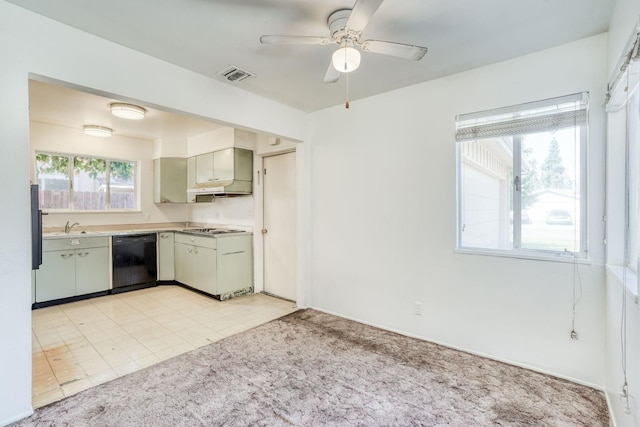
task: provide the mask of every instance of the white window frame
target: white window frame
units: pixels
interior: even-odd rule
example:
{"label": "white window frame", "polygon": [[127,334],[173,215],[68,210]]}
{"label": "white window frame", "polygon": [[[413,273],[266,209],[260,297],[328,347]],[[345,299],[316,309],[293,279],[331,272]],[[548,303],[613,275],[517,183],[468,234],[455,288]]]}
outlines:
{"label": "white window frame", "polygon": [[[463,253],[474,253],[509,257],[557,260],[563,259],[578,260],[586,260],[588,256],[587,225],[587,180],[588,92],[575,94],[486,111],[456,116],[456,251]],[[462,167],[461,145],[465,141],[478,140],[495,136],[511,136],[513,143],[513,162],[514,180],[521,176],[521,136],[541,130],[552,130],[554,126],[559,129],[574,126],[579,127],[580,165],[580,228],[579,232],[580,246],[577,252],[537,249],[521,249],[521,200],[519,190],[513,190],[513,249],[503,249],[472,247],[462,245],[463,220]],[[526,111],[573,102],[581,105],[580,110],[584,110],[584,117],[576,119],[576,112],[558,110],[546,116],[556,115],[556,119],[545,120],[543,116],[539,121],[534,114],[528,121]],[[526,125],[522,126],[517,123],[519,113],[523,114]],[[529,131],[509,133],[510,128],[524,128]],[[493,125],[486,119],[494,120]]]}
{"label": "white window frame", "polygon": [[[34,182],[38,182],[37,159],[37,155],[42,154],[52,156],[68,157],[69,161],[68,169],[69,183],[69,206],[66,208],[46,208],[42,211],[49,213],[66,213],[70,212],[77,213],[95,213],[118,212],[140,212],[140,201],[139,194],[140,180],[139,176],[140,166],[140,162],[135,160],[131,160],[107,158],[93,155],[88,155],[76,153],[63,153],[38,150],[34,152],[33,159],[34,165],[33,169],[34,173]],[[78,210],[74,208],[74,185],[73,181],[74,177],[74,159],[77,157],[92,158],[106,161],[105,175],[106,179],[105,183],[106,187],[105,192],[105,209],[95,210]],[[111,170],[111,162],[125,162],[134,164],[134,180],[133,199],[136,205],[132,208],[124,209],[119,209],[111,208],[111,180],[110,176]]]}
{"label": "white window frame", "polygon": [[[640,189],[640,169],[639,165],[640,145],[640,85],[637,80],[628,89],[627,114],[627,124],[628,130],[626,151],[625,208],[625,232],[627,235],[626,248],[626,266],[637,273],[638,267],[640,260],[639,246],[640,242],[638,237],[640,229],[639,219]],[[636,63],[636,72],[640,72],[639,68]]]}
{"label": "white window frame", "polygon": [[[624,218],[623,241],[619,241],[615,236],[611,239],[607,238],[608,244],[617,247],[622,246],[622,252],[618,255],[617,251],[613,249],[613,265],[621,265],[626,274],[628,269],[630,274],[635,276],[640,268],[640,160],[637,156],[640,152],[640,117],[640,57],[640,23],[628,40],[624,50],[625,54],[620,58],[615,69],[619,71],[609,82],[605,106],[607,113],[624,113],[624,182],[617,183],[624,186]],[[636,279],[632,285],[625,283],[631,291],[635,298],[638,293],[638,284]],[[612,141],[607,141],[608,150]],[[621,127],[611,128],[619,131]],[[607,172],[607,180],[611,179]],[[606,220],[611,221],[611,217]]]}

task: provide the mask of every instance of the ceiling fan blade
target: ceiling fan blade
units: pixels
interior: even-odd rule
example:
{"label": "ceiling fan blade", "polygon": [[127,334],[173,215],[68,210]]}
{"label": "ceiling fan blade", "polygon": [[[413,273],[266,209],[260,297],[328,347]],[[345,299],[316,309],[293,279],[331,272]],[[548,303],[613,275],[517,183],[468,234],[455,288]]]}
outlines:
{"label": "ceiling fan blade", "polygon": [[324,79],[324,83],[335,83],[339,78],[341,73],[337,70],[334,67],[332,61],[330,61],[329,66],[325,75]]}
{"label": "ceiling fan blade", "polygon": [[331,43],[335,43],[333,40],[327,37],[313,36],[296,36],[274,35],[262,35],[260,38],[260,42],[263,44],[288,45],[294,44],[297,45],[326,45]]}
{"label": "ceiling fan blade", "polygon": [[426,53],[428,49],[424,47],[392,42],[375,40],[367,40],[361,44],[362,50],[369,52],[388,55],[411,60],[420,60]]}
{"label": "ceiling fan blade", "polygon": [[354,32],[358,34],[362,32],[383,1],[384,0],[357,0],[352,10],[346,25],[346,29]]}

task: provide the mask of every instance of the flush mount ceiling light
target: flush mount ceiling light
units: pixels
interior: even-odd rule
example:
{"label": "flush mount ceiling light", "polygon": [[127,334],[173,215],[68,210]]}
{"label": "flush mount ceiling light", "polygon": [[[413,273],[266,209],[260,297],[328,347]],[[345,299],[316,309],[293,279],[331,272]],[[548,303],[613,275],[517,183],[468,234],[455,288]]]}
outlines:
{"label": "flush mount ceiling light", "polygon": [[137,120],[143,119],[145,117],[146,109],[142,107],[136,105],[124,103],[111,103],[110,106],[111,112],[114,116],[126,119]]}
{"label": "flush mount ceiling light", "polygon": [[332,60],[333,67],[338,71],[342,73],[348,73],[357,69],[360,64],[361,55],[359,51],[353,47],[353,41],[347,39],[342,41],[340,48],[333,53]]}
{"label": "flush mount ceiling light", "polygon": [[86,135],[101,137],[110,137],[112,134],[113,130],[110,128],[102,126],[96,125],[85,125],[83,128]]}

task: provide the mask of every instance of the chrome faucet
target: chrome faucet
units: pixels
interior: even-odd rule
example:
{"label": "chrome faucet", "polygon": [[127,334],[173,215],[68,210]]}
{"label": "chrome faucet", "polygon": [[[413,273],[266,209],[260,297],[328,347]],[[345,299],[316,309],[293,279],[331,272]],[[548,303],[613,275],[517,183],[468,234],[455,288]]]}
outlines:
{"label": "chrome faucet", "polygon": [[80,224],[77,222],[70,225],[69,221],[67,221],[64,230],[65,234],[70,234],[71,230],[76,226]]}

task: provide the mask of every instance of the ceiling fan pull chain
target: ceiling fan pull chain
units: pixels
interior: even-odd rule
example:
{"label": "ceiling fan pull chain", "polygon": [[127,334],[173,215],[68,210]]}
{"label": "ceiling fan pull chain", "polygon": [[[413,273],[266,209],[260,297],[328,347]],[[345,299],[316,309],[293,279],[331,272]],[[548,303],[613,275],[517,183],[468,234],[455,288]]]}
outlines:
{"label": "ceiling fan pull chain", "polygon": [[350,74],[346,73],[346,99],[345,108],[348,109],[349,109],[349,75]]}

